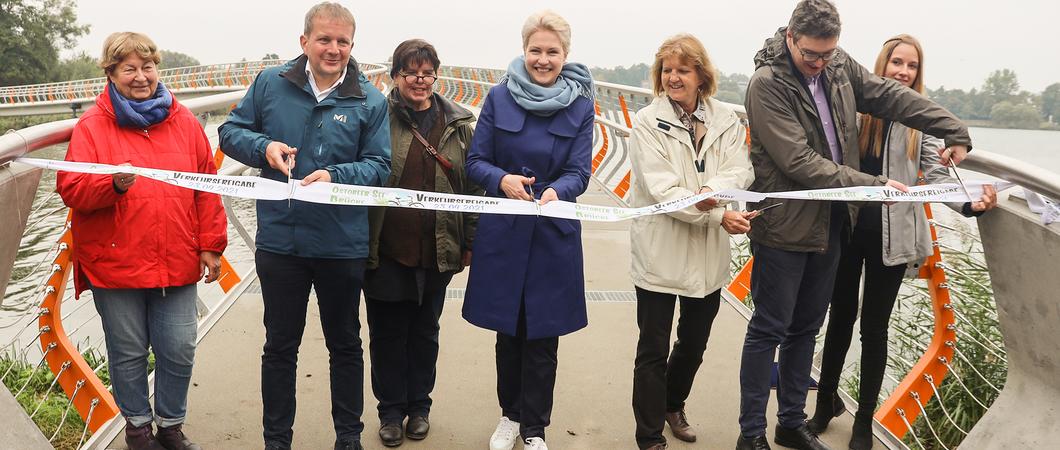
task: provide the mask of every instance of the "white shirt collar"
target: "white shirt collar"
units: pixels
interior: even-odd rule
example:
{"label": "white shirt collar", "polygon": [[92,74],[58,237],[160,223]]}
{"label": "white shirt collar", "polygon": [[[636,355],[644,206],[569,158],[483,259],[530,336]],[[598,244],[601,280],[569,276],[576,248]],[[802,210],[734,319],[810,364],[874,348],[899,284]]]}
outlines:
{"label": "white shirt collar", "polygon": [[336,82],[326,89],[322,90],[317,86],[309,64],[306,63],[305,70],[309,83],[318,103],[324,99],[343,82],[347,74],[347,68],[345,67],[340,77],[336,81]]}

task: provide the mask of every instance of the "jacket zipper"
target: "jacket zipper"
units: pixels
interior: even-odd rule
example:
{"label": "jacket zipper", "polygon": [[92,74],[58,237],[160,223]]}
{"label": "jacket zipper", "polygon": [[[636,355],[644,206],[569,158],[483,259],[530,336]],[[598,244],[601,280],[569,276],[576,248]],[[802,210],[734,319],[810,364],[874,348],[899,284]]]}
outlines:
{"label": "jacket zipper", "polygon": [[[889,157],[890,149],[891,133],[893,126],[893,121],[888,124],[886,136],[882,147],[881,160],[884,176],[889,179]],[[881,206],[886,208],[887,226],[887,255],[893,255],[892,238],[892,225],[893,219],[891,216],[890,206],[880,204]],[[880,217],[884,217],[882,213]]]}

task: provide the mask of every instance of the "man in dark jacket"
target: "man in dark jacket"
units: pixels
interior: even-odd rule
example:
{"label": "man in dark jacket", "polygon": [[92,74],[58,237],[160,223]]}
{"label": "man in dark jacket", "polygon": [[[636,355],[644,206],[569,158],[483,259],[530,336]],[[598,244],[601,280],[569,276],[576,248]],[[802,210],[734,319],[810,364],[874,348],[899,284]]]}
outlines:
{"label": "man in dark jacket", "polygon": [[[886,185],[905,191],[902,183],[859,172],[856,117],[858,112],[896,121],[946,140],[945,156],[959,162],[971,147],[967,128],[951,113],[912,90],[873,74],[837,47],[841,24],[835,6],[827,0],[804,0],[797,5],[787,28],[781,28],[755,56],[756,70],[748,86],[746,104],[751,136],[751,158],[756,178],[750,190],[768,192],[856,186]],[[778,398],[779,407],[775,443],[804,450],[828,448],[805,426],[805,405],[815,341],[829,305],[839,254],[839,239],[854,219],[844,202],[783,200],[783,205],[764,212],[758,224],[749,233],[755,258],[752,273],[752,296],[756,307],[747,331],[741,363],[741,400],[739,449],[768,449],[765,414],[770,390],[772,365],[776,348],[780,346]],[[757,207],[778,202],[769,198]]]}
{"label": "man in dark jacket", "polygon": [[[267,449],[290,449],[293,433],[297,355],[304,328],[310,288],[316,291],[325,342],[330,354],[332,412],[336,435],[336,449],[360,449],[363,402],[363,362],[358,307],[369,243],[367,208],[300,202],[259,200],[255,262],[262,289],[266,338],[262,359],[262,386],[264,439]],[[390,174],[390,131],[385,97],[366,79],[350,55],[355,27],[353,15],[339,4],[324,2],[309,9],[300,41],[304,54],[280,67],[265,69],[219,131],[222,151],[244,164],[262,169],[262,177],[283,181],[301,178],[301,186],[319,181],[345,184],[381,186]]]}

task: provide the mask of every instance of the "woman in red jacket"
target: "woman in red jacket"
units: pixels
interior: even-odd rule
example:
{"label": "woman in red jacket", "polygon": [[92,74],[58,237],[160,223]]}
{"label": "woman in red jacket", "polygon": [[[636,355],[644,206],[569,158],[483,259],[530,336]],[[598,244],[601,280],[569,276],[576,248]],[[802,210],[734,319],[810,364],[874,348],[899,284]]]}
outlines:
{"label": "woman in red jacket", "polygon": [[[198,449],[182,433],[197,332],[196,284],[206,271],[205,282],[212,282],[219,276],[220,256],[226,245],[226,219],[218,195],[181,188],[130,174],[99,175],[59,172],[56,189],[73,212],[72,221],[76,294],[90,288],[102,321],[114,396],[126,421],[126,441],[130,449]],[[106,39],[100,64],[109,82],[92,107],[81,117],[73,132],[65,160],[216,174],[209,142],[195,117],[157,80],[160,55],[154,43],[141,33],[114,33]],[[148,400],[147,367],[149,347],[156,357],[154,410]],[[159,425],[157,437],[153,434],[152,421]]]}

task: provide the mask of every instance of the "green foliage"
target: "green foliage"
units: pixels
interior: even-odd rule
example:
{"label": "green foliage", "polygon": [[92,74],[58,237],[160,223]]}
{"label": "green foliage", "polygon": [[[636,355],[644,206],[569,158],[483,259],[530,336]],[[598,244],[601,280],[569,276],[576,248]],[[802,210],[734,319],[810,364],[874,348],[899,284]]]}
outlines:
{"label": "green foliage", "polygon": [[1019,92],[1019,84],[1017,76],[1014,72],[1008,69],[996,70],[990,74],[984,82],[983,88],[982,92],[996,102],[1007,101],[1011,101]]}
{"label": "green foliage", "polygon": [[52,81],[66,81],[104,77],[103,71],[98,65],[97,59],[83,52],[82,52],[69,59],[62,60],[58,63],[51,77]]}
{"label": "green foliage", "polygon": [[186,54],[174,51],[160,50],[161,58],[161,62],[160,67],[165,69],[185,67],[202,65],[197,59]]}
{"label": "green foliage", "polygon": [[1060,83],[1053,83],[1045,88],[1040,97],[1040,106],[1043,117],[1048,121],[1051,117],[1053,123],[1060,122]]}
{"label": "green foliage", "polygon": [[[925,449],[934,450],[943,448],[935,438],[936,433],[946,448],[956,448],[997,397],[1007,378],[1007,363],[987,268],[984,262],[981,244],[967,237],[961,245],[960,251],[944,250],[943,259],[952,270],[948,272],[951,300],[957,319],[957,336],[955,356],[949,363],[953,370],[943,381],[938,390],[940,395],[931,399],[925,406],[927,417],[921,415],[913,425],[913,433],[907,434],[904,440],[913,449],[921,448],[913,436],[915,434]],[[906,374],[922,354],[934,324],[930,295],[924,283],[918,283],[900,297],[900,308],[895,315],[904,319],[892,321],[892,344],[888,371],[898,374]],[[856,381],[847,380],[846,387],[856,385]]]}
{"label": "green foliage", "polygon": [[637,87],[651,88],[651,83],[649,79],[650,66],[644,63],[640,63],[628,67],[617,66],[610,69],[595,67],[591,69],[591,73],[596,80]]}
{"label": "green foliage", "polygon": [[[271,53],[267,53],[266,55],[262,57],[262,60],[278,60],[281,58],[277,55],[279,54]],[[389,57],[392,58],[392,57],[393,56]]]}
{"label": "green foliage", "polygon": [[[0,357],[0,374],[7,374],[3,381],[7,388],[13,395],[22,389],[23,391],[16,399],[28,415],[37,412],[32,418],[46,438],[50,438],[59,427],[59,433],[51,443],[56,449],[73,450],[78,448],[85,425],[79,414],[71,405],[62,389],[57,383],[53,387],[54,375],[45,365],[39,367],[26,362],[14,355],[9,354]],[[102,367],[97,373],[105,385],[110,385],[109,375],[102,355],[93,350],[89,350],[81,354],[91,368]],[[87,433],[86,440],[92,433]]]}
{"label": "green foliage", "polygon": [[993,105],[990,114],[990,119],[997,125],[1004,127],[1011,128],[1034,129],[1040,126],[1042,119],[1038,111],[1031,105],[1025,103],[1015,104],[1006,100]]}
{"label": "green foliage", "polygon": [[49,79],[59,59],[58,55],[60,50],[74,47],[79,37],[87,33],[90,28],[86,25],[78,25],[74,0],[3,0],[0,4],[0,62],[0,86],[38,83]]}

